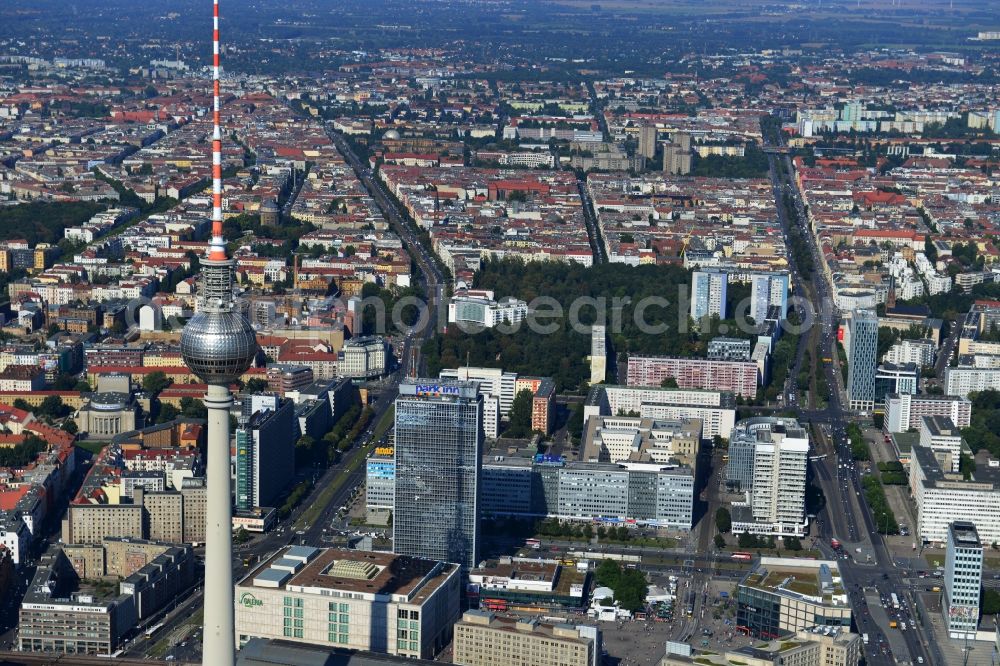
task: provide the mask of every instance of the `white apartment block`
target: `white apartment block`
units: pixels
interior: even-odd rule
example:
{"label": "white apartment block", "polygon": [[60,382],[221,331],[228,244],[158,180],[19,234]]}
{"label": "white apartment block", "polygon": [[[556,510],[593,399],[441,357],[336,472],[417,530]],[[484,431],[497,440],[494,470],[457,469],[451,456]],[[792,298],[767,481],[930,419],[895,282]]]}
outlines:
{"label": "white apartment block", "polygon": [[512,325],[518,325],[528,316],[527,302],[510,297],[497,301],[493,300],[492,292],[469,292],[464,295],[457,295],[450,300],[448,308],[448,323],[469,324],[482,327],[491,328],[506,322]]}
{"label": "white apartment block", "polygon": [[929,339],[912,340],[908,339],[895,343],[883,357],[883,361],[898,365],[913,363],[920,367],[930,366],[934,364],[936,353],[936,346],[933,340]]}
{"label": "white apartment block", "polygon": [[730,465],[743,468],[734,475],[751,480],[743,485],[748,500],[733,505],[733,532],[802,536],[808,524],[805,515],[805,495],[809,448],[808,434],[794,420],[763,418],[743,420],[734,431],[730,448]]}
{"label": "white apartment block", "polygon": [[971,402],[967,398],[955,396],[931,395],[889,394],[885,400],[886,413],[884,423],[885,432],[902,432],[919,429],[924,416],[947,416],[957,428],[968,427],[971,421]]}
{"label": "white apartment block", "polygon": [[751,304],[749,314],[757,324],[762,323],[766,318],[770,306],[780,306],[781,319],[784,320],[787,316],[789,281],[789,274],[785,272],[763,274],[753,274],[750,279],[751,283]]}
{"label": "white apartment block", "polygon": [[717,436],[728,437],[735,424],[735,400],[733,394],[719,391],[688,389],[671,389],[647,387],[625,387],[613,385],[592,386],[584,408],[584,419],[585,425],[591,416],[609,415],[614,416],[636,413],[642,418],[665,419],[680,419],[691,418],[701,420],[703,437],[709,439]]}
{"label": "white apartment block", "polygon": [[1000,368],[981,368],[966,366],[946,368],[944,382],[945,386],[944,393],[950,396],[968,397],[969,393],[982,391],[990,389],[1000,390]]}
{"label": "white apartment block", "polygon": [[592,385],[604,382],[606,378],[607,368],[607,335],[606,326],[602,325],[593,325],[591,332],[591,351],[589,359],[591,372],[590,382]]}
{"label": "white apartment block", "polygon": [[439,375],[439,379],[444,379],[464,381],[474,381],[479,383],[479,392],[484,396],[497,396],[499,403],[500,417],[506,416],[509,412],[515,397],[515,390],[518,373],[505,372],[501,369],[495,368],[471,367],[462,367],[453,369],[442,369]]}

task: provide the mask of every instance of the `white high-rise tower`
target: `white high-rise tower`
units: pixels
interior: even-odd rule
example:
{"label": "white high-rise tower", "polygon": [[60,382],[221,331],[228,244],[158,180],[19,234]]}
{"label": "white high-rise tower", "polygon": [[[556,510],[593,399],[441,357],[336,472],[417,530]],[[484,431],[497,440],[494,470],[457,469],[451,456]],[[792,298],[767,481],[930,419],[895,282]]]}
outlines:
{"label": "white high-rise tower", "polygon": [[219,11],[218,0],[214,0],[213,26],[213,91],[212,184],[213,190],[212,235],[206,258],[202,259],[197,314],[186,324],[181,337],[181,352],[188,368],[209,386],[204,403],[208,409],[208,434],[206,542],[203,663],[207,666],[232,666],[235,662],[235,640],[232,556],[232,501],[231,496],[229,411],[233,400],[228,386],[241,376],[252,363],[258,348],[253,327],[234,307],[233,288],[234,262],[228,257],[223,239],[220,98]]}

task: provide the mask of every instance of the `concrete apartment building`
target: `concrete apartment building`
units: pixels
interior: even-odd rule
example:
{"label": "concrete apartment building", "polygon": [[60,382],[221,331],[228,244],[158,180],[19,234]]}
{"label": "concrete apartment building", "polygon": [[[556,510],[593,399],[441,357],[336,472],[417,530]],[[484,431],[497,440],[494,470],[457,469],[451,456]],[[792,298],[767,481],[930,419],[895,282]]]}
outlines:
{"label": "concrete apartment building", "polygon": [[788,272],[777,272],[773,273],[756,274],[750,275],[751,291],[751,302],[748,314],[753,318],[755,323],[760,324],[766,320],[771,307],[778,306],[781,321],[787,319],[788,301],[788,293],[790,285],[790,278]]}
{"label": "concrete apartment building", "polygon": [[806,478],[810,445],[807,432],[794,419],[762,417],[740,421],[731,433],[726,483],[745,493],[745,501],[733,504],[733,532],[803,536],[807,523],[805,512],[805,498]]}
{"label": "concrete apartment building", "polygon": [[635,417],[596,416],[587,420],[580,460],[588,462],[606,462],[649,461],[666,464],[672,460],[695,468],[703,434],[701,421],[697,419],[658,419]]}
{"label": "concrete apartment building", "polygon": [[884,421],[885,432],[905,432],[909,430],[919,430],[923,416],[947,416],[957,428],[965,428],[971,423],[972,402],[965,397],[945,395],[932,395],[888,394],[885,400],[886,413]]}
{"label": "concrete apartment building", "polygon": [[697,323],[706,317],[726,318],[726,299],[729,274],[722,271],[694,271],[691,280],[691,292],[690,317]]}
{"label": "concrete apartment building", "polygon": [[[195,579],[195,559],[191,548],[172,545],[109,539],[101,545],[52,547],[40,559],[37,571],[20,606],[18,649],[28,652],[111,655],[121,646],[124,637],[138,622],[151,616],[191,586]],[[106,588],[91,584],[91,579],[110,575],[123,577],[116,587]]]}
{"label": "concrete apartment building", "polygon": [[968,397],[969,393],[987,390],[1000,390],[1000,368],[965,366],[949,367],[945,369],[944,384],[944,394],[951,396]]}
{"label": "concrete apartment building", "polygon": [[957,474],[960,470],[960,458],[963,447],[963,441],[961,433],[947,416],[926,416],[922,418],[919,434],[919,445],[943,456],[941,460],[942,468]]}
{"label": "concrete apartment building", "polygon": [[728,437],[735,424],[735,398],[731,392],[688,389],[670,389],[651,387],[630,387],[603,385],[591,387],[584,406],[584,420],[601,415],[612,416],[635,412],[642,418],[669,419],[696,418],[702,422],[703,438],[710,439],[716,436]]}
{"label": "concrete apartment building", "polygon": [[756,362],[721,361],[705,359],[656,356],[629,356],[627,367],[627,385],[631,387],[660,387],[665,379],[673,378],[680,389],[698,389],[731,392],[749,399],[756,396],[760,372]]}
{"label": "concrete apartment building", "polygon": [[597,666],[601,661],[601,640],[598,628],[584,625],[549,624],[534,618],[506,619],[485,611],[471,610],[465,612],[455,627],[454,650],[454,663],[463,666]]}
{"label": "concrete apartment building", "polygon": [[520,324],[528,315],[528,306],[526,302],[512,297],[504,298],[498,301],[493,300],[493,291],[471,291],[457,293],[448,303],[448,323],[457,324],[460,328],[464,326],[492,328],[505,323],[515,326]]}
{"label": "concrete apartment building", "polygon": [[430,658],[450,641],[452,624],[458,619],[460,611],[460,578],[458,565],[388,553],[289,546],[259,565],[235,585],[237,647],[254,637],[384,653],[415,658]]}
{"label": "concrete apartment building", "polygon": [[885,355],[883,361],[895,364],[913,363],[918,367],[926,367],[934,364],[937,350],[937,346],[932,339],[926,338],[924,339],[905,339],[893,344]]}
{"label": "concrete apartment building", "polygon": [[591,331],[591,352],[588,359],[590,364],[591,373],[590,384],[593,385],[601,383],[606,380],[607,368],[607,337],[606,326],[600,325],[593,325]]}
{"label": "concrete apartment building", "polygon": [[99,544],[106,537],[149,539],[174,543],[195,543],[204,542],[207,496],[203,478],[184,479],[184,484],[180,491],[149,492],[139,488],[134,490],[133,504],[122,504],[74,503],[69,506],[62,522],[62,538],[64,543],[77,544]]}

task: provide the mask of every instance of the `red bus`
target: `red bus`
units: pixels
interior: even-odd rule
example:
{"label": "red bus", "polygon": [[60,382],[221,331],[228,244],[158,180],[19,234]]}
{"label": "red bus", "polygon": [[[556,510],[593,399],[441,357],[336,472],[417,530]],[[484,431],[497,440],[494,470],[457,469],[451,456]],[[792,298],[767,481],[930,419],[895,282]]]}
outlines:
{"label": "red bus", "polygon": [[482,602],[482,606],[488,610],[493,611],[506,611],[508,607],[506,600],[498,599],[484,599]]}
{"label": "red bus", "polygon": [[835,550],[839,550],[841,547],[841,543],[836,538],[832,538],[831,537],[830,542],[831,547]]}
{"label": "red bus", "polygon": [[743,552],[735,552],[731,555],[731,559],[737,561],[742,561],[747,562],[752,561],[753,557],[751,553]]}
{"label": "red bus", "polygon": [[532,538],[526,539],[525,544],[526,547],[537,550],[540,549],[541,543],[539,539]]}

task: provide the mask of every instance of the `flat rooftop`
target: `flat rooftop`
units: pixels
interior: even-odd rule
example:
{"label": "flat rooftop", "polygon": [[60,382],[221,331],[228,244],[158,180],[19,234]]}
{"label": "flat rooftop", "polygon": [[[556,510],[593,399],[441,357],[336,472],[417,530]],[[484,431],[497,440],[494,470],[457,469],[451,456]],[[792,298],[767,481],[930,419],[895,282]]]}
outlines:
{"label": "flat rooftop", "polygon": [[926,488],[933,488],[943,484],[963,484],[970,490],[995,490],[1000,489],[1000,461],[992,457],[988,451],[982,450],[975,455],[975,469],[970,480],[966,481],[961,474],[943,470],[939,460],[931,449],[919,446],[914,446],[911,451],[911,457],[915,459],[925,477],[922,482]]}
{"label": "flat rooftop", "polygon": [[768,558],[764,557],[744,579],[741,584],[755,588],[795,597],[809,597],[822,600],[824,604],[843,605],[837,597],[846,594],[836,561],[811,561],[807,564],[790,558]]}
{"label": "flat rooftop", "polygon": [[[428,597],[444,583],[450,575],[458,571],[457,565],[390,553],[337,549],[319,549],[294,546],[282,550],[249,572],[238,584],[242,587],[258,587],[319,594],[320,589],[387,596],[392,595],[404,596],[411,601],[417,602]],[[301,561],[302,567],[292,573],[286,565],[289,560]]]}
{"label": "flat rooftop", "polygon": [[981,548],[981,544],[978,533],[974,524],[970,522],[962,521],[957,521],[950,524],[949,527],[953,540],[959,548]]}
{"label": "flat rooftop", "polygon": [[[587,572],[578,570],[572,566],[565,566],[551,562],[538,561],[532,562],[510,560],[506,559],[487,561],[485,567],[470,570],[470,576],[482,576],[486,578],[506,578],[512,581],[548,581],[553,588],[549,591],[536,593],[549,595],[570,596],[574,585],[585,586],[587,579]],[[519,593],[532,594],[532,590],[518,590]]]}
{"label": "flat rooftop", "polygon": [[499,617],[488,611],[476,610],[470,610],[465,612],[459,624],[470,626],[485,626],[493,630],[508,632],[512,634],[526,634],[549,637],[565,642],[571,642],[586,645],[591,643],[592,639],[586,636],[582,636],[576,626],[567,624],[551,624],[532,618],[524,618],[520,619]]}

